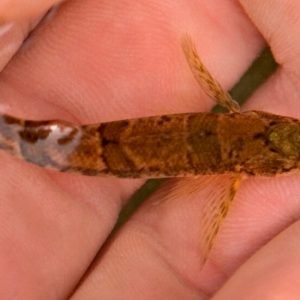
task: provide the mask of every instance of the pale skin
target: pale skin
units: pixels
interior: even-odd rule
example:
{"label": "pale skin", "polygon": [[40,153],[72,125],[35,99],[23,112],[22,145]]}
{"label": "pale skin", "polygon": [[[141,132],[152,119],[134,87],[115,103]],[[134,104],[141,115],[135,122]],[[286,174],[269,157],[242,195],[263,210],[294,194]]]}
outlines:
{"label": "pale skin", "polygon": [[[172,182],[172,193],[159,192],[153,195],[106,246],[102,247],[116,222],[119,212],[130,196],[144,181],[94,178],[50,172],[19,161],[1,153],[1,171],[0,200],[1,206],[0,257],[1,269],[0,298],[45,299],[64,299],[71,295],[76,299],[208,299],[271,299],[279,295],[284,299],[299,298],[300,228],[297,220],[300,213],[299,194],[299,174],[270,178],[252,178],[243,182],[204,268],[200,265],[199,240],[201,209],[207,197],[201,186],[202,178]],[[103,1],[71,1],[34,32],[27,44],[7,65],[0,77],[0,93],[1,105],[6,113],[28,118],[41,119],[57,118],[85,123],[181,112],[207,111],[214,104],[201,90],[194,80],[184,58],[179,42],[182,34],[188,32],[193,38],[204,62],[226,90],[233,85],[264,46],[262,35],[268,41],[280,66],[275,75],[250,99],[244,109],[256,109],[300,118],[299,107],[299,19],[300,4],[296,1],[175,1]],[[85,274],[99,250],[100,252],[87,274]],[[222,183],[222,178],[216,180],[216,187]]]}

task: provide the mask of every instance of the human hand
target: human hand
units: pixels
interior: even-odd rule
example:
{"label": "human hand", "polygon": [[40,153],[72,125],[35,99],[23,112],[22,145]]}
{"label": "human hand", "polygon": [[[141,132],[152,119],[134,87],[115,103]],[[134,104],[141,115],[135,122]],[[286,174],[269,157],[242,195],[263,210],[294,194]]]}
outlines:
{"label": "human hand", "polygon": [[[300,226],[296,223],[279,235],[281,231],[298,218],[299,205],[298,174],[273,178],[252,178],[244,181],[207,262],[203,269],[199,249],[201,208],[205,201],[201,187],[202,178],[173,180],[167,184],[169,189],[153,194],[108,243],[107,239],[122,207],[130,195],[145,181],[108,178],[95,178],[50,172],[19,161],[1,153],[2,181],[0,188],[1,213],[0,254],[2,278],[0,288],[1,298],[42,299],[62,299],[72,294],[74,299],[204,299],[213,294],[216,299],[247,299],[272,297],[273,293],[289,299],[298,295],[297,286],[298,231]],[[39,26],[2,73],[0,79],[0,99],[8,114],[34,119],[47,119],[56,118],[84,123],[91,123],[169,113],[206,111],[212,104],[194,81],[181,50],[180,37],[187,32],[192,36],[206,65],[226,89],[235,83],[264,45],[260,32],[270,44],[280,67],[276,74],[253,96],[245,108],[262,110],[297,117],[298,25],[298,5],[296,1],[248,1],[241,1],[242,9],[238,1],[163,1],[116,1],[68,1]],[[216,187],[222,181],[216,178]],[[266,247],[253,254],[266,243]]]}

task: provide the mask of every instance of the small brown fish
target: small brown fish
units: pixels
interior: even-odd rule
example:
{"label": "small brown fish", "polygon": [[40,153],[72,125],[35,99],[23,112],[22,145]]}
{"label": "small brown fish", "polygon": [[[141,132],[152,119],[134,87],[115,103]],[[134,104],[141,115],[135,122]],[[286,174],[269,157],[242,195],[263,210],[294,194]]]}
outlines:
{"label": "small brown fish", "polygon": [[77,172],[87,175],[111,175],[121,177],[176,177],[231,173],[245,173],[251,175],[273,175],[290,171],[300,167],[300,122],[295,119],[257,111],[252,111],[241,113],[227,113],[223,114],[207,113],[179,114],[120,121],[91,125],[78,126],[59,121],[26,121],[3,115],[0,119],[0,148],[18,156],[22,159],[41,166],[58,170],[64,172]]}

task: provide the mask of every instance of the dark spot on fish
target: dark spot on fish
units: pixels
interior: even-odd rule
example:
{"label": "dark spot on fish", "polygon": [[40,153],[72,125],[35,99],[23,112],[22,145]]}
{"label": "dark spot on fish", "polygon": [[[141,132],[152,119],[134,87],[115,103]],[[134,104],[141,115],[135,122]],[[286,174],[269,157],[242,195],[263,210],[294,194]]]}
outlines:
{"label": "dark spot on fish", "polygon": [[35,143],[39,140],[43,140],[47,138],[48,137],[51,130],[47,129],[48,130],[43,129],[35,130],[26,129],[24,130],[19,132],[19,134],[22,140],[27,142],[30,143]]}

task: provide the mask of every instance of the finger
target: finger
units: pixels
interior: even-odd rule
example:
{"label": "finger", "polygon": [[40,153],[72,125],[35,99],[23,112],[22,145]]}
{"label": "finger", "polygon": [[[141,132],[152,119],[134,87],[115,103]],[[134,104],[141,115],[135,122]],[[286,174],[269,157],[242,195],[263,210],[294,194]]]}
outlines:
{"label": "finger", "polygon": [[300,295],[299,283],[299,268],[300,260],[299,249],[300,243],[299,236],[300,232],[299,221],[298,221],[271,241],[259,251],[237,271],[221,289],[213,299],[215,300],[236,299],[273,299],[277,297],[284,299],[298,299]]}
{"label": "finger", "polygon": [[300,45],[298,39],[299,17],[298,19],[299,2],[291,0],[279,1],[254,1],[240,0],[241,3],[248,14],[271,47],[274,57],[279,64],[279,68],[274,76],[261,88],[257,91],[245,109],[253,108],[290,116],[299,117],[298,101],[299,85],[299,69],[300,59],[299,61]]}
{"label": "finger", "polygon": [[[271,46],[275,56],[276,60],[281,66],[290,63],[293,58],[293,62],[300,61],[298,56],[300,49],[300,44],[296,39],[299,33],[298,28],[300,22],[299,19],[299,10],[300,6],[298,2],[293,0],[278,1],[266,1],[262,2],[258,1],[241,0],[240,2],[250,17],[255,23],[266,40]],[[272,9],[270,10],[271,5]]]}
{"label": "finger", "polygon": [[[206,291],[202,290],[199,273],[202,266],[201,247],[199,240],[199,227],[200,221],[199,216],[201,204],[201,193],[190,193],[190,189],[197,187],[202,181],[198,179],[175,179],[168,182],[144,204],[141,208],[121,229],[112,239],[103,251],[72,299],[95,298],[101,295],[107,298],[117,299],[121,297],[133,299],[151,299],[155,298],[170,299],[206,299]],[[175,187],[179,186],[183,189],[180,191]],[[222,182],[216,178],[218,183]]]}
{"label": "finger", "polygon": [[0,24],[9,22],[14,21],[26,20],[29,19],[34,18],[44,13],[55,4],[56,4],[62,1],[60,0],[4,0],[0,4]]}

